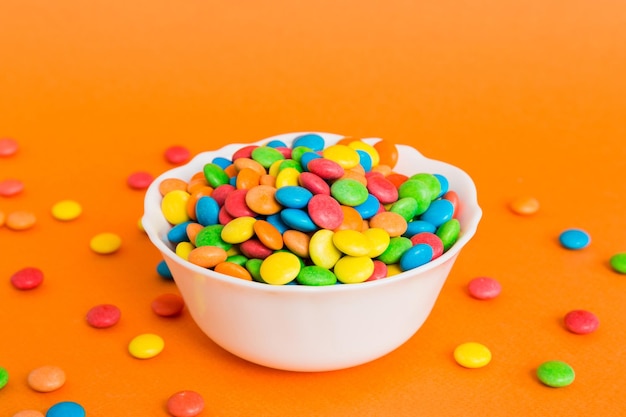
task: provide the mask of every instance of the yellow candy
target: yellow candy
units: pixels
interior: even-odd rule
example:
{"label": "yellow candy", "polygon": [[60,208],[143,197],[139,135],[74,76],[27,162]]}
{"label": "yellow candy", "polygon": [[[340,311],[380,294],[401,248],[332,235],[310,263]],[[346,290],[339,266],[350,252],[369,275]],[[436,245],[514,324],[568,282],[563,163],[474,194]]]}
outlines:
{"label": "yellow candy", "polygon": [[374,227],[371,227],[362,232],[370,240],[371,244],[371,250],[368,255],[371,258],[376,258],[386,250],[390,242],[390,237],[388,233],[383,229]]}
{"label": "yellow candy", "polygon": [[188,260],[190,252],[196,247],[191,243],[186,241],[177,244],[175,249],[175,253],[182,258],[186,260]]}
{"label": "yellow candy", "polygon": [[254,236],[254,224],[257,220],[253,217],[249,216],[242,216],[229,221],[223,228],[221,232],[221,239],[228,243],[235,244],[244,242]]}
{"label": "yellow candy", "polygon": [[139,335],[132,339],[128,346],[128,350],[133,357],[140,359],[146,359],[151,358],[161,353],[164,347],[164,340],[160,336],[153,334],[147,333]]}
{"label": "yellow candy", "polygon": [[90,244],[90,248],[95,252],[101,254],[110,254],[116,252],[120,248],[121,244],[121,238],[117,234],[105,232],[96,235],[91,239]]}
{"label": "yellow candy", "polygon": [[162,213],[168,222],[174,225],[182,223],[190,220],[187,211],[187,202],[191,196],[188,192],[181,190],[174,190],[167,193],[163,198],[161,204]]}
{"label": "yellow candy", "polygon": [[378,151],[371,145],[359,140],[358,140],[347,143],[349,147],[356,150],[361,150],[369,154],[372,160],[372,167],[378,166],[380,162],[380,157]]}
{"label": "yellow candy", "polygon": [[333,238],[334,232],[328,229],[321,229],[316,231],[310,239],[309,246],[309,255],[314,264],[330,270],[343,254],[337,249],[333,243]]}
{"label": "yellow candy", "polygon": [[289,252],[276,252],[264,259],[260,268],[260,273],[261,277],[266,283],[274,285],[284,285],[294,280],[300,271],[301,265],[300,259],[295,255]]}
{"label": "yellow candy", "polygon": [[348,229],[336,231],[334,234],[332,241],[336,248],[347,255],[354,256],[364,256],[369,254],[373,249],[372,241],[364,234],[358,231]]}
{"label": "yellow candy", "polygon": [[359,283],[366,281],[371,276],[374,271],[374,263],[372,259],[367,256],[344,256],[337,261],[334,267],[334,272],[338,280],[346,284]]}
{"label": "yellow candy", "polygon": [[492,356],[490,350],[485,346],[479,343],[473,342],[460,344],[454,351],[454,358],[459,365],[468,368],[478,368],[486,366],[491,360]]}
{"label": "yellow candy", "polygon": [[59,220],[65,221],[72,220],[76,218],[82,213],[82,209],[81,205],[77,202],[72,200],[62,200],[53,205],[51,211],[53,217]]}
{"label": "yellow candy", "polygon": [[284,160],[275,160],[270,166],[267,173],[272,176],[275,177],[278,175],[280,168],[280,167]]}
{"label": "yellow candy", "polygon": [[337,163],[345,169],[349,169],[355,167],[360,164],[360,159],[359,155],[356,150],[346,145],[336,144],[328,147],[324,149],[322,154],[324,158],[329,159]]}
{"label": "yellow candy", "polygon": [[279,188],[285,186],[295,186],[299,185],[299,178],[300,172],[296,169],[292,167],[289,167],[282,170],[276,175],[275,188]]}
{"label": "yellow candy", "polygon": [[389,277],[395,275],[397,275],[403,272],[405,272],[400,268],[399,264],[395,263],[396,264],[388,264],[387,267],[387,276]]}

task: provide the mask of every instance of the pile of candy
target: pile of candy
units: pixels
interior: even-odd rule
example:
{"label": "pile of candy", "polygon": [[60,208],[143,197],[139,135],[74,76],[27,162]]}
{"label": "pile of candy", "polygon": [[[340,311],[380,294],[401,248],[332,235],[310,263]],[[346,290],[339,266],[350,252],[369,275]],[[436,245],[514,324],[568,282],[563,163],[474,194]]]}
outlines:
{"label": "pile of candy", "polygon": [[162,214],[172,226],[167,237],[178,255],[196,265],[239,278],[276,285],[295,284],[318,286],[369,281],[387,277],[423,265],[440,256],[456,242],[460,233],[460,223],[455,217],[458,195],[448,188],[448,180],[441,174],[420,172],[411,176],[393,172],[398,156],[396,145],[383,140],[370,144],[361,140],[346,138],[327,146],[323,137],[314,133],[297,136],[291,145],[275,140],[263,145],[246,145],[235,151],[230,158],[216,157],[187,181],[168,177],[159,183]]}

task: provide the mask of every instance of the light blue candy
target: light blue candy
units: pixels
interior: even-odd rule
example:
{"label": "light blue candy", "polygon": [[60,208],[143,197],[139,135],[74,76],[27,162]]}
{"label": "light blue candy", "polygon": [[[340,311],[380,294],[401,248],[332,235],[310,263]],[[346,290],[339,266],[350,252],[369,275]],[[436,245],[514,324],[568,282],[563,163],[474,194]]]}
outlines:
{"label": "light blue candy", "polygon": [[304,146],[309,148],[315,151],[320,151],[324,149],[325,145],[325,141],[320,135],[312,133],[308,133],[310,134],[305,134],[301,135],[294,139],[292,147],[294,148],[300,146]]}
{"label": "light blue candy", "polygon": [[402,270],[405,271],[415,268],[430,262],[433,256],[433,250],[431,246],[427,244],[422,243],[418,243],[405,251],[400,258],[399,265]]}
{"label": "light blue candy", "polygon": [[79,404],[71,401],[65,401],[57,403],[50,407],[46,413],[46,417],[85,417],[85,411],[83,407]]}
{"label": "light blue candy", "polygon": [[290,208],[286,208],[280,212],[280,216],[283,222],[288,226],[293,229],[306,233],[316,231],[318,228],[312,220],[306,211],[299,209]]}
{"label": "light blue candy", "polygon": [[454,211],[454,207],[452,203],[448,200],[443,199],[439,199],[432,202],[426,211],[421,215],[420,219],[424,221],[428,222],[438,227],[442,224],[449,220],[453,217]]}
{"label": "light blue candy", "polygon": [[367,172],[371,171],[373,163],[370,154],[362,150],[358,149],[355,151],[359,154],[360,164],[363,168],[365,172]]}
{"label": "light blue candy", "polygon": [[303,169],[303,170],[308,171],[308,164],[311,160],[323,157],[321,155],[315,152],[311,152],[309,151],[302,154],[300,159],[300,163]]}
{"label": "light blue candy", "polygon": [[161,260],[157,265],[156,270],[159,276],[160,276],[164,279],[168,280],[172,280],[173,276],[168,266],[164,260]]}
{"label": "light blue candy", "polygon": [[223,169],[227,168],[228,166],[232,165],[232,161],[229,159],[222,157],[215,157],[212,161],[213,163],[217,165]]}
{"label": "light blue candy", "polygon": [[275,193],[275,199],[283,206],[289,208],[294,208],[298,209],[306,207],[310,200],[313,196],[312,192],[305,188],[300,186],[284,186],[277,189]]}
{"label": "light blue candy", "polygon": [[407,223],[407,229],[403,236],[410,237],[418,233],[423,232],[428,232],[433,233],[436,231],[437,227],[431,223],[423,220],[415,220]]}
{"label": "light blue candy", "polygon": [[209,196],[202,196],[196,203],[195,211],[197,222],[204,226],[213,225],[219,223],[219,215],[220,207],[217,201],[213,197]]}
{"label": "light blue candy", "polygon": [[280,213],[270,215],[266,217],[266,220],[276,228],[282,235],[285,231],[289,230],[289,228],[282,219]]}
{"label": "light blue candy", "polygon": [[449,183],[446,177],[440,174],[433,174],[439,181],[439,182],[441,186],[441,190],[438,196],[439,197],[443,196],[449,189]]}
{"label": "light blue candy", "polygon": [[187,222],[180,223],[174,226],[168,231],[167,236],[168,241],[175,245],[181,242],[189,241],[186,229],[187,225],[191,223],[190,221],[185,221]]}
{"label": "light blue candy", "polygon": [[371,194],[369,194],[365,202],[359,205],[352,207],[357,210],[363,219],[369,219],[375,215],[379,211],[380,207],[380,202],[376,197]]}
{"label": "light blue candy", "polygon": [[587,247],[590,243],[590,237],[588,233],[583,230],[579,229],[569,229],[562,232],[559,237],[559,241],[563,247],[568,249],[577,250]]}
{"label": "light blue candy", "polygon": [[276,148],[283,148],[287,147],[287,144],[285,142],[278,140],[270,140],[266,145],[266,146]]}

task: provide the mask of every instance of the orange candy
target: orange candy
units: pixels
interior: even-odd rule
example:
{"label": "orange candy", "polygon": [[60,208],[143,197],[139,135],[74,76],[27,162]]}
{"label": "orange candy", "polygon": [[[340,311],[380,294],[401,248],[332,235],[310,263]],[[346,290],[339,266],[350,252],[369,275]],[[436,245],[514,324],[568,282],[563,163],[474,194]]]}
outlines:
{"label": "orange candy", "polygon": [[258,172],[251,168],[245,167],[238,172],[236,179],[236,189],[250,189],[260,184],[260,180],[261,176]]}
{"label": "orange candy", "polygon": [[280,232],[277,228],[267,221],[263,220],[257,220],[253,225],[254,231],[257,237],[264,245],[270,249],[274,250],[278,250],[282,249],[283,245],[283,237]]}
{"label": "orange candy", "polygon": [[14,230],[25,230],[30,228],[34,226],[36,222],[36,217],[33,212],[25,211],[17,211],[9,213],[6,217],[5,222],[7,227]]}
{"label": "orange candy", "polygon": [[33,370],[28,374],[27,381],[29,387],[38,392],[52,392],[62,387],[67,379],[65,373],[60,367],[47,365],[48,366],[43,366]]}
{"label": "orange candy", "polygon": [[211,268],[222,262],[226,261],[228,256],[225,250],[221,247],[206,245],[208,246],[203,246],[197,247],[191,250],[188,256],[187,260],[192,263],[199,266],[206,268]]}
{"label": "orange candy", "polygon": [[186,204],[186,212],[190,219],[196,220],[196,204],[199,199],[204,196],[211,196],[214,189],[208,185],[204,186],[200,186],[195,187],[188,200]]}
{"label": "orange candy", "polygon": [[373,146],[380,155],[380,160],[378,164],[387,165],[393,169],[397,163],[398,159],[398,152],[397,148],[393,142],[386,140],[381,140],[376,142]]}
{"label": "orange candy", "polygon": [[250,169],[258,173],[259,176],[266,174],[266,169],[258,162],[252,159],[248,158],[238,158],[232,163],[237,171],[240,172],[245,168]]}
{"label": "orange candy", "polygon": [[257,214],[265,215],[269,215],[277,213],[282,209],[282,207],[275,198],[276,188],[266,185],[258,185],[250,189],[249,189],[245,196],[245,201],[248,207]]}
{"label": "orange candy", "polygon": [[215,272],[246,280],[252,281],[252,277],[248,270],[242,266],[238,264],[231,262],[226,261],[217,264],[214,268]]}
{"label": "orange candy", "polygon": [[298,256],[302,258],[309,258],[309,248],[310,236],[303,232],[297,230],[289,229],[291,230],[286,230],[283,234],[284,245],[293,253]]}
{"label": "orange candy", "polygon": [[187,238],[188,236],[189,240],[189,241],[194,243],[195,244],[196,237],[199,232],[204,228],[204,226],[198,223],[191,222],[186,227]]}
{"label": "orange candy", "polygon": [[510,209],[515,213],[521,215],[531,215],[535,213],[539,210],[539,204],[538,200],[532,197],[528,196],[524,196],[513,199],[510,203]]}
{"label": "orange candy", "polygon": [[348,229],[353,230],[360,231],[362,230],[363,220],[359,212],[355,208],[341,204],[341,208],[343,212],[343,221],[341,225],[335,229],[335,231]]}
{"label": "orange candy", "polygon": [[175,190],[180,190],[187,191],[187,182],[181,179],[175,178],[167,178],[159,183],[159,193],[163,196],[169,192]]}
{"label": "orange candy", "polygon": [[370,217],[369,223],[370,227],[375,228],[380,228],[386,231],[390,237],[402,236],[401,235],[406,232],[408,226],[407,222],[400,214],[393,212],[387,211],[383,211],[378,213],[371,218]]}

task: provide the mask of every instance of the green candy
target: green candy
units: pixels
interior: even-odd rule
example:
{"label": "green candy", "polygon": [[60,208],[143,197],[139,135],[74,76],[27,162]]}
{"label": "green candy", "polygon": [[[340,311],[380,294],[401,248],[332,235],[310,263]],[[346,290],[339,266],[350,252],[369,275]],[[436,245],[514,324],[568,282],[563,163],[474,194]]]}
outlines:
{"label": "green candy", "polygon": [[442,240],[444,252],[448,250],[457,240],[460,234],[460,224],[458,220],[453,218],[440,225],[435,234]]}
{"label": "green candy", "polygon": [[613,255],[610,259],[610,265],[614,271],[615,271],[622,274],[626,274],[626,253],[620,253]]}
{"label": "green candy", "polygon": [[416,215],[418,208],[417,201],[413,198],[409,197],[405,197],[399,199],[390,206],[389,211],[396,213],[400,215],[408,222],[412,220]]}
{"label": "green candy", "polygon": [[410,248],[413,246],[411,241],[409,238],[401,236],[396,236],[391,238],[387,247],[383,253],[378,256],[377,259],[388,265],[398,263],[403,254]]}
{"label": "green candy", "polygon": [[7,385],[9,379],[9,375],[7,370],[5,368],[1,367],[0,368],[0,389]]}
{"label": "green candy", "polygon": [[256,258],[251,258],[246,261],[244,266],[252,276],[253,280],[258,282],[265,283],[265,281],[261,278],[260,271],[261,265],[264,260]]}
{"label": "green candy", "polygon": [[315,152],[311,148],[304,146],[296,146],[296,147],[292,149],[291,158],[297,162],[300,163],[302,155],[307,152]]}
{"label": "green candy", "polygon": [[428,173],[419,173],[413,175],[409,177],[409,180],[418,180],[423,182],[427,187],[429,191],[431,201],[439,197],[441,190],[441,184],[435,175]]}
{"label": "green candy", "polygon": [[296,279],[299,284],[313,286],[320,286],[333,285],[337,283],[337,279],[334,273],[327,269],[320,266],[314,265],[309,265],[311,266],[306,266],[301,269],[296,278]]}
{"label": "green candy", "polygon": [[398,195],[399,199],[410,197],[416,201],[417,207],[415,215],[421,215],[427,210],[430,205],[431,199],[431,191],[428,185],[420,179],[409,179],[401,184],[398,190]]}
{"label": "green candy", "polygon": [[296,161],[292,159],[286,159],[279,165],[278,172],[279,172],[286,168],[292,168],[296,169],[299,173],[303,172],[303,169],[300,163],[301,162]]}
{"label": "green candy", "polygon": [[367,200],[369,193],[365,185],[358,181],[350,178],[336,180],[331,186],[331,195],[341,204],[353,207],[357,206],[363,203]]}
{"label": "green candy", "polygon": [[227,257],[227,261],[230,262],[235,263],[241,266],[244,266],[248,259],[246,256],[240,254],[236,254]]}
{"label": "green candy", "polygon": [[206,163],[203,168],[203,172],[206,180],[211,187],[216,188],[221,185],[227,184],[231,181],[227,173],[218,165],[214,163]]}
{"label": "green candy", "polygon": [[220,247],[227,251],[231,249],[232,244],[225,242],[221,237],[221,233],[224,226],[220,224],[214,225],[209,225],[200,230],[196,236],[195,247],[206,246],[215,246]]}
{"label": "green candy", "polygon": [[572,367],[563,361],[553,360],[542,363],[537,369],[537,377],[545,385],[556,388],[568,386],[575,380],[575,373]]}
{"label": "green candy", "polygon": [[262,165],[266,169],[270,167],[274,162],[285,159],[285,156],[278,150],[272,147],[268,146],[259,146],[252,150],[251,154],[251,158]]}

